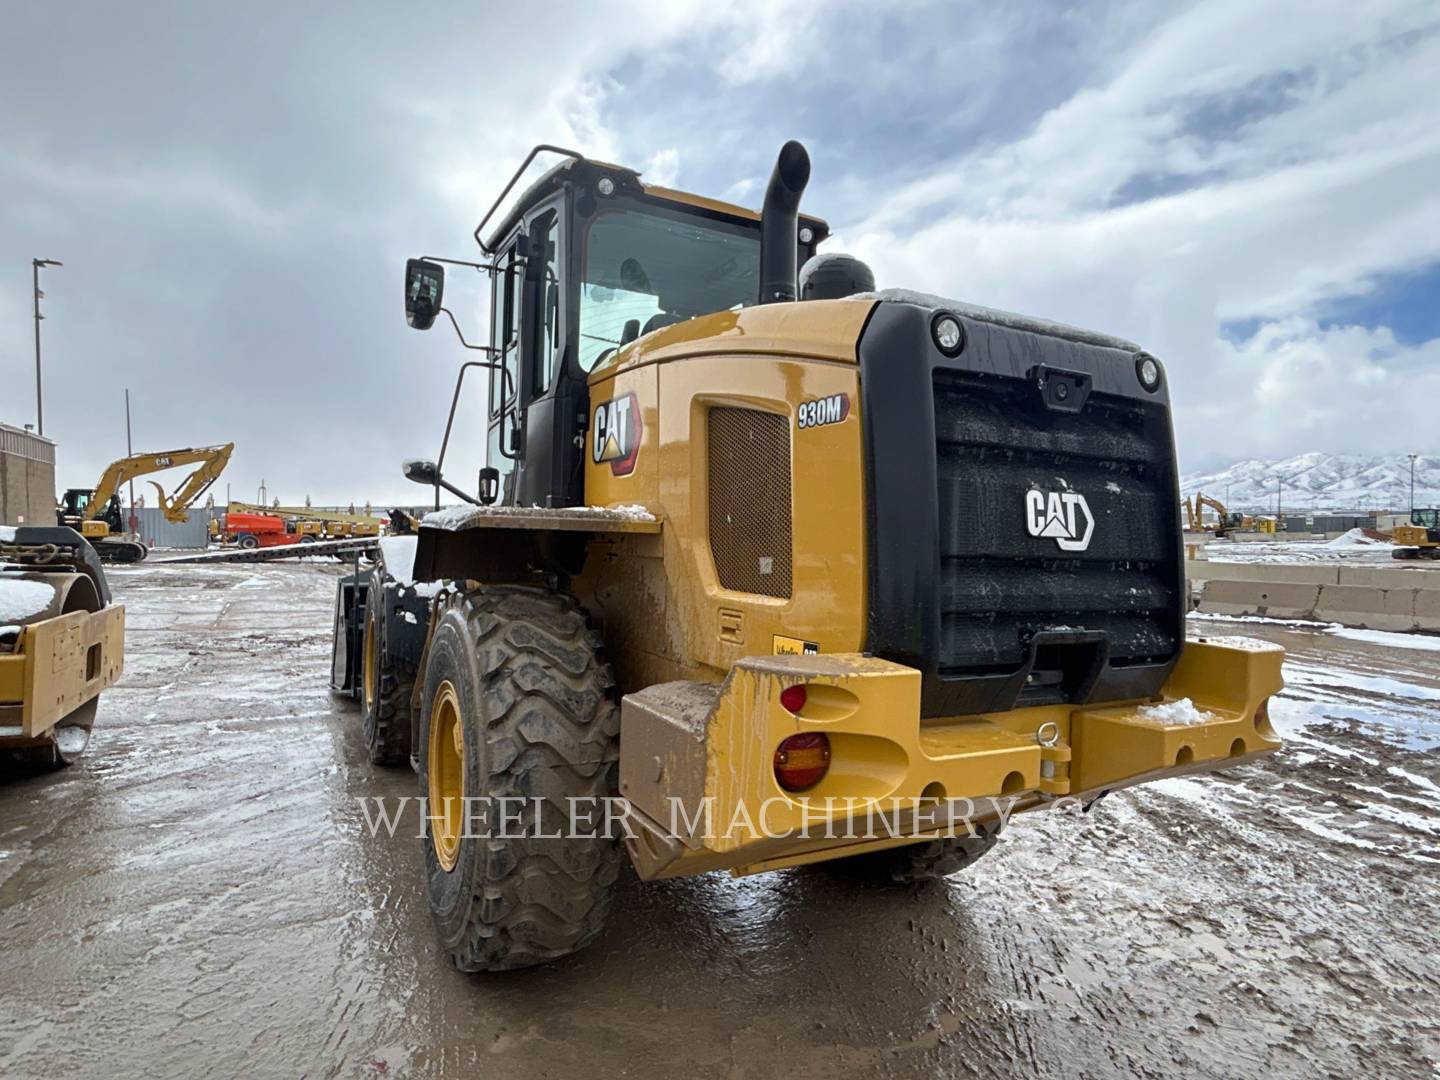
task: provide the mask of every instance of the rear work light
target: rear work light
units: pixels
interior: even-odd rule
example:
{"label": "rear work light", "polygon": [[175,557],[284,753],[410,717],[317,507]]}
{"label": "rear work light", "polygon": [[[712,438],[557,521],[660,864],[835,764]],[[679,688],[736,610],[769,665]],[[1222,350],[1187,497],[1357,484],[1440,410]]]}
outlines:
{"label": "rear work light", "polygon": [[807,701],[807,692],[804,685],[793,685],[782,690],[780,697],[780,703],[786,710],[794,714],[800,713]]}
{"label": "rear work light", "polygon": [[828,738],[824,733],[806,732],[788,737],[780,743],[776,750],[774,760],[774,770],[777,782],[786,791],[802,791],[819,783],[828,770],[830,762],[830,747]]}

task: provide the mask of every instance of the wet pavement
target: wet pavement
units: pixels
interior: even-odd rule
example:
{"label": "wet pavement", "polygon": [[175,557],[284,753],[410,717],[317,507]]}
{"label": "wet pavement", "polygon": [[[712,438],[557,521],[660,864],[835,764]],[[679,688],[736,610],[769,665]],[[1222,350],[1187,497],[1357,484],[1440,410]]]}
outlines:
{"label": "wet pavement", "polygon": [[127,674],[103,699],[90,751],[77,767],[47,775],[0,772],[0,1076],[498,1076],[1155,1076],[1432,1075],[1440,1058],[1437,864],[1440,860],[1440,640],[1346,638],[1318,629],[1205,620],[1191,632],[1254,634],[1291,648],[1290,688],[1272,712],[1288,748],[1262,762],[1110,796],[1087,815],[1027,815],[970,875],[898,892],[854,887],[812,868],[737,880],[722,875],[650,884],[623,879],[610,925],[598,944],[562,964],[495,977],[456,973],[433,945],[414,835],[369,836],[359,799],[415,794],[413,773],[370,767],[357,738],[358,715],[327,692],[334,568],[320,566],[166,567],[150,564],[111,575],[128,612]]}

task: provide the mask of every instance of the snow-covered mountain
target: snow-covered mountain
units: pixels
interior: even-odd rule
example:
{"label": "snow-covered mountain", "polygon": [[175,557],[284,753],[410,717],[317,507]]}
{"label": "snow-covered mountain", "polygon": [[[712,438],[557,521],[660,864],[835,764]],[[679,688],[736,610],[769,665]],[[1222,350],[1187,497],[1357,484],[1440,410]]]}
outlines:
{"label": "snow-covered mountain", "polygon": [[[1217,472],[1181,474],[1182,496],[1200,491],[1218,499],[1233,509],[1275,511],[1278,480],[1283,479],[1282,509],[1287,512],[1335,510],[1358,511],[1375,510],[1408,511],[1410,504],[1410,463],[1407,456],[1340,454],[1314,452],[1279,460],[1244,460]],[[1440,506],[1440,457],[1422,454],[1415,462],[1415,504],[1421,507]]]}

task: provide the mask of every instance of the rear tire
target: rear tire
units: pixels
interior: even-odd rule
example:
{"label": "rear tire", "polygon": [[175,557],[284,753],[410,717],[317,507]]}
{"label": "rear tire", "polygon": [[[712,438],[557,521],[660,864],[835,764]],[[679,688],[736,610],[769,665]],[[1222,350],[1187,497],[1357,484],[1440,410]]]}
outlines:
{"label": "rear tire", "polygon": [[[439,610],[424,677],[419,747],[421,790],[430,800],[430,815],[442,815],[444,794],[478,800],[467,821],[431,820],[424,843],[428,902],[440,942],[461,971],[499,971],[541,964],[573,953],[593,941],[602,929],[622,858],[618,842],[602,833],[603,799],[614,795],[618,768],[619,715],[611,670],[581,608],[572,598],[534,588],[485,586],[450,596]],[[578,801],[572,827],[571,798]]]}
{"label": "rear tire", "polygon": [[969,868],[974,862],[992,850],[998,839],[998,832],[987,833],[977,825],[977,835],[938,839],[836,859],[820,864],[823,868],[839,876],[869,884],[897,886],[945,878]]}
{"label": "rear tire", "polygon": [[409,764],[411,752],[411,700],[416,674],[414,670],[396,660],[389,647],[386,620],[382,619],[384,576],[378,567],[371,575],[365,621],[362,660],[362,698],[364,738],[370,762],[379,765]]}
{"label": "rear tire", "polygon": [[242,549],[251,550],[258,548],[259,544],[258,540],[254,535],[248,534],[242,534],[237,539],[237,546]]}

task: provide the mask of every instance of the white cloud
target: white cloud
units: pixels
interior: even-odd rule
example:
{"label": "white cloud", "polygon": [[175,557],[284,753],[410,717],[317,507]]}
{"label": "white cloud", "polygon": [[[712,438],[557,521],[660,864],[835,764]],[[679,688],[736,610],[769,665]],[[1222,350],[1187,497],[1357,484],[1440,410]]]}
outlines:
{"label": "white cloud", "polygon": [[641,172],[646,182],[663,187],[671,187],[677,183],[680,166],[680,152],[674,147],[668,147],[653,154]]}
{"label": "white cloud", "polygon": [[[886,285],[906,285],[1134,336],[1167,360],[1183,450],[1189,458],[1396,443],[1434,397],[1434,345],[1399,346],[1384,327],[1333,328],[1323,317],[1325,303],[1440,257],[1440,136],[1433,109],[1440,49],[1434,6],[1386,2],[1257,4],[1232,0],[1170,8],[1098,1],[1080,11],[1031,5],[742,2],[724,6],[641,0],[624,8],[573,3],[543,50],[495,51],[495,42],[533,39],[534,11],[495,6],[436,35],[428,24],[357,6],[303,20],[277,39],[261,21],[211,16],[157,21],[98,3],[79,16],[38,5],[16,15],[0,45],[0,97],[17,105],[0,119],[0,246],[22,256],[0,280],[0,382],[18,388],[3,419],[22,423],[30,414],[29,252],[63,258],[46,326],[47,431],[61,437],[64,482],[85,481],[123,445],[119,394],[134,389],[138,439],[153,446],[236,438],[235,490],[252,489],[261,474],[296,498],[414,497],[394,465],[437,444],[458,357],[447,327],[425,336],[406,332],[394,309],[400,259],[418,253],[473,257],[470,230],[532,144],[550,141],[753,206],[781,139],[799,133],[817,163],[806,209],[829,218]],[[446,293],[473,337],[485,334],[479,275],[454,273]],[[1239,344],[1219,332],[1232,319],[1257,328]],[[358,416],[367,446],[351,449]]]}
{"label": "white cloud", "polygon": [[[1440,69],[1440,37],[1409,36],[1420,16],[1412,6],[1379,3],[1341,9],[1210,3],[1177,16],[1136,46],[1107,85],[1081,89],[1017,140],[961,157],[902,188],[865,221],[844,226],[858,254],[872,262],[882,284],[912,286],[1121,333],[1140,341],[1167,359],[1183,456],[1352,448],[1399,449],[1415,441],[1394,418],[1420,418],[1412,404],[1418,385],[1395,374],[1436,352],[1398,348],[1387,329],[1320,330],[1313,317],[1325,300],[1369,291],[1378,277],[1440,260],[1440,131],[1433,123],[1434,72]],[[1177,192],[1115,206],[1115,196],[1133,177],[1165,177]],[[1254,319],[1262,330],[1239,348],[1222,337],[1222,322]],[[1188,125],[1196,111],[1209,108],[1231,117],[1226,123]]]}

